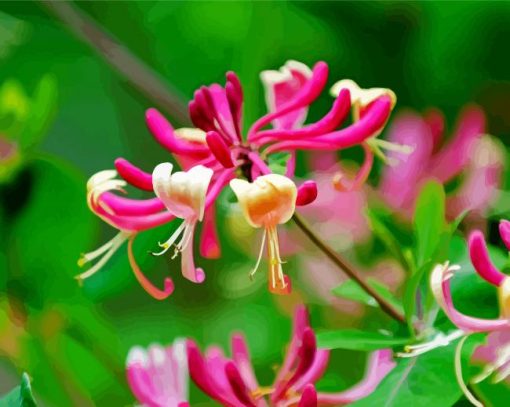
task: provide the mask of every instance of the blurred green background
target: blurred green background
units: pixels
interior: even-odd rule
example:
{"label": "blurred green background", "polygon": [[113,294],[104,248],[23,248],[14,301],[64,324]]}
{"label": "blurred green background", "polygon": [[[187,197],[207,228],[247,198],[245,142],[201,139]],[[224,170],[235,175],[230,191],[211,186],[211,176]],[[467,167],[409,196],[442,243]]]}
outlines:
{"label": "blurred green background", "polygon": [[[177,336],[194,336],[202,345],[216,343],[227,345],[230,331],[245,331],[261,383],[269,383],[273,376],[272,366],[279,362],[289,336],[291,307],[302,300],[310,304],[314,325],[319,328],[359,326],[390,329],[394,323],[375,309],[335,306],[335,310],[302,279],[296,278],[294,295],[284,299],[267,294],[263,272],[253,283],[246,277],[254,261],[258,239],[253,231],[244,236],[233,226],[238,219],[226,196],[219,211],[223,255],[220,261],[197,260],[207,272],[207,281],[197,286],[179,277],[178,264],[144,255],[154,243],[169,233],[165,227],[138,238],[137,258],[147,274],[157,284],[168,271],[174,278],[177,290],[167,301],[155,302],[139,287],[129,268],[124,246],[102,271],[79,287],[74,277],[79,271],[76,263],[80,253],[94,249],[113,236],[114,231],[90,214],[85,201],[85,179],[99,170],[113,168],[113,160],[121,155],[147,170],[170,157],[151,137],[144,123],[144,111],[155,104],[101,58],[98,52],[83,42],[44,5],[37,2],[1,2],[0,7],[0,82],[15,80],[31,98],[44,77],[55,83],[56,95],[49,91],[42,103],[48,121],[12,162],[0,155],[0,165],[16,167],[0,181],[0,395],[16,385],[22,370],[31,373],[37,397],[44,406],[132,405],[134,400],[125,381],[124,361],[130,346],[154,342],[169,343]],[[184,2],[121,1],[115,2],[73,2],[72,6],[84,12],[153,69],[187,101],[199,85],[223,81],[226,70],[238,72],[245,90],[245,123],[250,123],[266,110],[258,74],[264,69],[278,69],[288,58],[311,64],[322,59],[330,65],[330,82],[351,77],[364,86],[389,86],[399,96],[396,111],[408,106],[420,111],[433,105],[443,110],[450,124],[463,104],[473,101],[484,107],[489,119],[489,131],[505,143],[510,132],[510,55],[507,44],[510,33],[510,2]],[[364,367],[362,353],[339,351],[321,387],[339,389],[358,380]],[[287,271],[293,276],[305,274],[304,260],[290,257]],[[325,94],[311,110],[310,120],[321,116],[331,102]],[[380,246],[370,246],[367,264],[385,256]],[[202,395],[192,390],[192,405],[211,405]],[[14,115],[27,116],[22,101],[11,107]],[[314,269],[319,270],[327,260],[313,257]],[[360,263],[357,250],[348,255]],[[0,129],[12,128],[9,123],[0,123]],[[162,110],[170,120],[173,112]]]}

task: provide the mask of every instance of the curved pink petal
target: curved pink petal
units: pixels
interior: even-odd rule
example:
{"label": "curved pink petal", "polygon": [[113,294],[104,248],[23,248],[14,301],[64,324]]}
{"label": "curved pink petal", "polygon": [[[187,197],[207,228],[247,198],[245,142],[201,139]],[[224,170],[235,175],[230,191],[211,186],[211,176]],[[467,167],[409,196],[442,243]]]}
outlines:
{"label": "curved pink petal", "polygon": [[499,287],[503,282],[506,277],[506,275],[500,272],[491,261],[488,252],[483,234],[481,231],[475,230],[477,231],[472,232],[469,238],[468,244],[470,257],[472,264],[477,272],[483,279],[492,284]]}
{"label": "curved pink petal", "polygon": [[216,209],[214,203],[206,209],[203,222],[200,240],[200,252],[201,256],[210,259],[218,259],[221,255],[221,251],[217,229],[216,222]]}
{"label": "curved pink petal", "polygon": [[274,386],[276,388],[271,396],[271,401],[276,404],[296,382],[304,376],[312,366],[316,357],[317,351],[315,334],[311,328],[307,327],[303,332],[300,343],[297,350],[297,356],[295,366],[291,369],[290,374],[284,377],[280,382],[276,381]]}
{"label": "curved pink petal", "polygon": [[398,115],[389,129],[388,141],[412,147],[413,151],[409,154],[393,152],[388,153],[388,158],[395,161],[396,165],[388,165],[384,167],[382,174],[379,190],[387,202],[392,206],[396,208],[404,207],[409,208],[413,206],[416,197],[419,189],[420,180],[425,170],[428,166],[432,151],[431,133],[429,128],[420,116],[412,112],[408,111]]}
{"label": "curved pink petal", "polygon": [[317,407],[318,404],[317,393],[313,384],[308,384],[304,389],[301,398],[299,402],[298,407]]}
{"label": "curved pink petal", "polygon": [[393,360],[391,350],[387,349],[383,350],[377,351],[370,355],[367,370],[363,379],[358,384],[347,390],[341,392],[328,394],[326,393],[318,393],[318,401],[320,405],[332,405],[336,406],[340,404],[348,404],[366,397],[372,393],[386,376],[396,365]]}
{"label": "curved pink petal", "polygon": [[292,140],[310,138],[333,131],[344,121],[351,108],[350,93],[348,89],[343,89],[333,103],[331,110],[319,121],[300,128],[292,129],[274,129],[262,131],[254,135],[252,142],[261,145],[271,142],[286,140]]}
{"label": "curved pink petal", "polygon": [[222,165],[226,168],[230,168],[234,167],[234,165],[230,148],[216,131],[208,131],[206,137],[206,141],[209,148],[211,152]]}
{"label": "curved pink petal", "polygon": [[194,231],[195,225],[191,226],[190,232],[191,236],[189,241],[184,248],[181,253],[181,263],[182,275],[189,280],[195,283],[200,283],[204,282],[206,277],[203,269],[195,267],[193,251]]}
{"label": "curved pink petal", "polygon": [[329,350],[322,349],[318,349],[312,364],[309,368],[307,372],[300,377],[298,381],[294,384],[293,388],[298,392],[302,390],[306,385],[310,383],[314,383],[320,379],[323,375],[328,365],[329,360],[330,352]]}
{"label": "curved pink petal", "polygon": [[244,382],[251,391],[255,391],[259,386],[252,367],[251,360],[247,346],[244,337],[240,334],[233,334],[231,341],[231,345],[232,357],[235,363]]}
{"label": "curved pink petal", "polygon": [[174,289],[174,285],[172,279],[168,277],[164,279],[164,289],[162,290],[154,286],[147,278],[142,272],[136,262],[133,251],[134,236],[128,240],[128,257],[131,268],[136,278],[144,290],[150,295],[154,298],[158,300],[163,300],[169,297],[173,293]]}
{"label": "curved pink petal", "polygon": [[508,250],[510,251],[510,222],[507,220],[501,220],[499,226],[499,230],[500,236]]}
{"label": "curved pink petal", "polygon": [[391,112],[391,101],[389,97],[383,96],[375,101],[368,109],[361,119],[348,127],[340,130],[319,136],[309,140],[282,141],[269,146],[264,152],[268,154],[279,151],[291,151],[300,149],[321,150],[328,151],[351,147],[360,143],[373,136],[384,126]]}
{"label": "curved pink petal", "polygon": [[472,151],[474,144],[478,138],[482,136],[485,130],[485,116],[482,110],[476,106],[468,106],[460,113],[456,130],[453,135],[450,142],[445,146],[436,154],[432,158],[429,169],[429,174],[442,182],[450,180],[460,172],[471,158]]}
{"label": "curved pink petal", "polygon": [[[437,293],[433,290],[436,299],[439,303],[450,320],[459,328],[467,332],[485,332],[506,329],[510,328],[510,321],[506,319],[482,319],[468,316],[461,313],[455,309],[452,298],[450,286],[450,277],[443,277],[443,280],[441,284],[441,293]],[[437,298],[439,294],[441,297]]]}
{"label": "curved pink petal", "polygon": [[241,140],[242,121],[243,95],[243,91],[242,86],[239,79],[235,73],[229,70],[226,75],[226,83],[225,87],[226,95],[233,120],[234,127],[239,141]]}
{"label": "curved pink petal", "polygon": [[132,185],[140,189],[147,191],[152,191],[152,175],[145,172],[128,161],[122,158],[117,158],[114,163],[118,173],[123,179]]}
{"label": "curved pink petal", "polygon": [[140,200],[127,198],[118,196],[110,192],[106,192],[100,195],[100,201],[103,203],[116,214],[129,215],[148,215],[160,212],[166,208],[159,198],[155,198],[144,200]]}
{"label": "curved pink petal", "polygon": [[180,155],[190,155],[196,157],[206,157],[209,153],[209,149],[205,146],[195,143],[188,142],[177,138],[174,133],[174,129],[162,114],[158,110],[151,108],[146,111],[146,123],[151,133],[154,137],[161,145],[172,153]]}
{"label": "curved pink petal", "polygon": [[[311,70],[305,65],[301,63],[293,61],[289,61],[278,71],[263,71],[261,74],[261,79],[265,89],[266,102],[270,113],[277,111],[293,100],[305,85],[312,75]],[[274,119],[273,122],[273,127],[277,129],[291,129],[301,126],[305,119],[307,114],[307,107],[303,107],[287,114]]]}
{"label": "curved pink petal", "polygon": [[311,77],[295,96],[293,99],[286,103],[277,110],[262,117],[253,124],[248,133],[248,140],[251,141],[255,134],[262,128],[270,123],[274,120],[287,115],[290,113],[307,106],[318,97],[326,85],[328,74],[328,66],[323,62],[318,62],[313,68]]}
{"label": "curved pink petal", "polygon": [[241,402],[243,406],[252,407],[256,407],[249,390],[243,380],[236,366],[233,362],[230,361],[225,364],[225,372],[231,387],[237,399]]}

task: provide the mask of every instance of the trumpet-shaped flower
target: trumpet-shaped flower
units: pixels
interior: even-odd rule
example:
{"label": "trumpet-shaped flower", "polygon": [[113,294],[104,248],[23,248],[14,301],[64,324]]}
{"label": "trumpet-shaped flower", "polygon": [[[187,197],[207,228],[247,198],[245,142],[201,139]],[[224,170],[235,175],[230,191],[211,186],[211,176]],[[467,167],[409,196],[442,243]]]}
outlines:
{"label": "trumpet-shaped flower", "polygon": [[315,392],[314,384],[324,375],[329,359],[329,350],[317,349],[315,335],[309,324],[308,314],[304,307],[298,307],[295,313],[292,339],[283,363],[272,386],[262,388],[256,379],[245,340],[241,334],[233,335],[231,344],[232,358],[225,356],[220,348],[214,346],[209,348],[203,356],[194,342],[188,341],[188,360],[191,378],[200,389],[222,405],[232,407],[241,407],[250,406],[254,407],[273,406],[278,407],[295,406],[308,407],[345,405],[365,397],[375,390],[379,383],[395,367],[390,350],[381,350],[373,353],[370,357],[365,377],[356,385],[349,389],[335,393]]}
{"label": "trumpet-shaped flower", "polygon": [[204,215],[207,190],[214,171],[209,168],[199,165],[192,168],[186,172],[178,172],[171,174],[173,166],[169,163],[158,164],[153,173],[153,187],[156,195],[165,205],[168,211],[184,221],[164,244],[159,245],[164,249],[155,255],[163,254],[172,247],[178,238],[182,235],[180,242],[176,244],[174,257],[180,252],[182,256],[182,273],[188,279],[199,284],[205,280],[205,274],[201,268],[195,268],[193,257],[193,236],[197,221],[202,221]]}
{"label": "trumpet-shaped flower", "polygon": [[[225,86],[214,84],[198,89],[189,105],[190,119],[196,127],[176,129],[155,109],[149,109],[146,113],[147,126],[157,141],[170,152],[185,171],[200,165],[212,170],[211,184],[205,206],[200,246],[200,253],[207,258],[216,258],[221,254],[216,228],[214,200],[232,178],[239,177],[251,182],[262,176],[272,174],[267,158],[273,153],[284,152],[290,155],[285,171],[287,178],[294,175],[296,150],[335,151],[360,144],[378,134],[383,128],[388,119],[394,104],[392,94],[383,92],[372,97],[369,103],[359,108],[360,102],[353,103],[349,88],[341,88],[329,112],[317,122],[303,125],[308,108],[320,95],[327,83],[328,67],[324,62],[319,62],[311,69],[292,60],[278,71],[265,71],[260,75],[266,88],[267,101],[270,111],[252,124],[244,138],[242,131],[243,89],[237,76],[232,72],[227,73]],[[173,206],[158,198],[138,201],[117,196],[111,190],[121,190],[127,183],[144,191],[154,192],[153,176],[121,158],[116,160],[115,167],[122,180],[115,179],[115,173],[108,171],[106,180],[96,178],[94,187],[92,211],[120,231],[118,237],[104,247],[85,256],[83,262],[92,260],[104,254],[97,267],[81,278],[86,278],[102,266],[124,240],[128,240],[129,258],[139,281],[157,297],[164,298],[173,290],[171,279],[166,281],[167,287],[162,291],[154,288],[139,271],[132,254],[132,245],[136,233],[174,220]],[[316,198],[316,187],[311,180],[297,188],[297,196],[292,204],[307,205]],[[359,120],[340,129],[350,110],[358,111]],[[174,214],[185,220],[182,227],[186,237],[190,237],[193,229],[185,216]],[[196,281],[200,280],[201,273],[184,272],[186,276]],[[277,238],[272,229],[267,241],[274,242]],[[288,283],[276,282],[277,287],[287,289]],[[271,257],[280,257],[273,245]],[[189,261],[187,250],[183,255],[183,262]],[[274,274],[279,275],[279,264]],[[168,241],[164,249],[171,247]],[[265,128],[272,124],[273,128]]]}
{"label": "trumpet-shaped flower", "polygon": [[[450,284],[450,280],[453,276],[455,271],[459,270],[459,266],[440,265],[436,266],[431,275],[431,288],[438,303],[443,309],[452,322],[459,328],[466,332],[487,332],[510,329],[510,278],[498,270],[491,261],[488,252],[483,235],[480,231],[475,231],[470,235],[469,242],[469,250],[472,264],[479,276],[497,288],[500,306],[501,317],[496,319],[483,319],[466,316],[455,309],[451,295]],[[510,227],[510,222],[503,220],[500,224],[500,231],[504,241],[510,244],[508,237],[505,233]]]}
{"label": "trumpet-shaped flower", "polygon": [[128,383],[137,400],[145,406],[150,407],[189,407],[188,400],[188,384],[189,378],[186,348],[186,342],[182,340],[175,340],[173,346],[165,347],[153,343],[147,350],[138,346],[132,348],[128,355],[126,365]]}
{"label": "trumpet-shaped flower", "polygon": [[[495,319],[482,319],[465,315],[455,309],[452,299],[449,280],[453,277],[454,272],[460,268],[458,266],[438,265],[433,271],[431,277],[431,285],[435,298],[452,322],[465,333],[478,332],[489,333],[487,344],[477,348],[473,356],[474,360],[482,361],[486,363],[484,371],[474,378],[474,382],[483,380],[496,371],[496,381],[502,380],[510,375],[510,277],[499,271],[491,261],[489,255],[483,235],[480,231],[473,231],[469,239],[469,250],[472,263],[478,275],[497,288],[500,310],[500,317]],[[503,220],[500,224],[500,234],[503,241],[510,251],[510,222]]]}
{"label": "trumpet-shaped flower", "polygon": [[[205,210],[216,198],[228,179],[229,174],[225,174],[209,186],[212,173],[210,169],[199,166],[185,173],[177,172],[172,175],[169,164],[162,164],[155,168],[155,186],[152,185],[152,176],[147,177],[158,197],[145,200],[136,200],[115,195],[112,191],[123,191],[128,182],[114,178],[118,174],[113,170],[106,170],[92,176],[87,185],[87,198],[90,209],[96,214],[119,231],[113,239],[95,251],[83,255],[77,264],[81,266],[99,258],[95,265],[76,277],[81,281],[91,276],[101,269],[123,243],[128,239],[128,257],[135,276],[144,289],[154,298],[163,299],[172,294],[175,287],[171,278],[165,278],[163,289],[157,288],[147,279],[138,266],[133,253],[133,245],[136,234],[167,223],[178,217],[185,220],[163,247],[167,249],[182,234],[182,239],[176,246],[176,253],[182,252],[182,270],[185,277],[195,282],[203,282],[205,277],[203,270],[194,266],[192,247],[192,240],[196,222],[203,219]],[[133,170],[133,177],[139,177],[138,183],[142,178]]]}
{"label": "trumpet-shaped flower", "polygon": [[251,274],[252,275],[256,272],[262,255],[266,240],[269,263],[269,290],[274,293],[289,293],[291,288],[290,279],[284,274],[282,270],[277,230],[277,225],[285,223],[290,220],[295,210],[297,194],[296,185],[287,177],[275,174],[270,174],[258,177],[252,184],[246,180],[236,179],[230,181],[230,185],[237,197],[245,217],[250,225],[257,228],[263,227],[264,231],[260,253],[255,267]]}

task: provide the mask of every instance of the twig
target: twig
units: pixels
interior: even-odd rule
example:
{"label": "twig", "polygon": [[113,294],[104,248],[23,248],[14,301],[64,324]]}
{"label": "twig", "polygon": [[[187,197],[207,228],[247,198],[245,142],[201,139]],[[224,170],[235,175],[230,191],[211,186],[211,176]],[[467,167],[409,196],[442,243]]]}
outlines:
{"label": "twig", "polygon": [[376,300],[382,310],[396,320],[402,323],[406,321],[404,316],[388,302],[377,293],[357,272],[354,268],[315,233],[299,214],[295,213],[293,219],[296,224],[307,237],[337,266],[341,269],[352,279],[366,292]]}
{"label": "twig", "polygon": [[118,42],[101,27],[98,23],[94,21],[70,2],[54,0],[42,0],[42,4],[74,33],[93,48],[112,66],[130,81],[142,93],[175,119],[184,124],[189,123],[188,113],[186,105],[176,89],[165,81],[161,76],[142,61],[131,53],[129,49]]}

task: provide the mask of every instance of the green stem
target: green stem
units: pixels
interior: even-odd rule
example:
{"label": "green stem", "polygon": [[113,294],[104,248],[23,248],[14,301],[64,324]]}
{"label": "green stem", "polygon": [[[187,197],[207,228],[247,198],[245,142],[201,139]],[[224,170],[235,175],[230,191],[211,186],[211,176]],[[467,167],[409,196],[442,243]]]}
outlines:
{"label": "green stem", "polygon": [[335,251],[314,232],[299,214],[295,213],[293,219],[296,224],[301,230],[316,246],[320,250],[337,266],[359,285],[363,290],[373,297],[383,311],[396,320],[402,323],[406,322],[404,315],[403,315],[388,302],[383,298],[370,286],[344,258]]}

